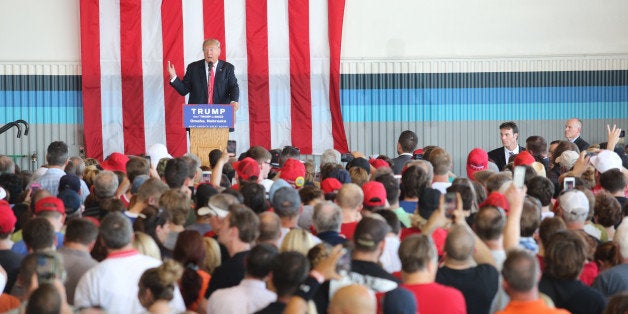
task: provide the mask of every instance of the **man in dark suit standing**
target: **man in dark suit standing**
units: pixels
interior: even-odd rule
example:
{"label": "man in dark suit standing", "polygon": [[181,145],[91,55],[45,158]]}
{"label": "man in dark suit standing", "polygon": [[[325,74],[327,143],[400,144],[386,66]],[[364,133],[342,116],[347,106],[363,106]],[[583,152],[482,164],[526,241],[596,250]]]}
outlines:
{"label": "man in dark suit standing", "polygon": [[502,123],[499,127],[500,129],[500,136],[503,147],[492,150],[488,152],[488,156],[497,166],[501,171],[508,162],[509,158],[516,155],[520,152],[525,150],[525,147],[519,146],[517,142],[519,134],[518,126],[512,121]]}
{"label": "man in dark suit standing", "polygon": [[416,149],[418,142],[418,137],[413,131],[409,130],[405,130],[400,134],[397,145],[397,152],[399,156],[393,159],[393,168],[394,174],[401,174],[403,168],[406,162],[412,159],[414,150]]}
{"label": "man in dark suit standing", "polygon": [[589,143],[584,140],[581,136],[582,121],[577,118],[572,118],[566,121],[564,134],[567,139],[571,142],[577,145],[580,151],[586,150],[590,146]]}
{"label": "man in dark suit standing", "polygon": [[184,78],[181,81],[177,76],[174,66],[168,60],[168,72],[170,76],[170,83],[180,95],[184,96],[189,93],[188,104],[229,104],[233,105],[236,112],[239,108],[239,88],[233,65],[225,61],[217,59],[221,53],[220,42],[215,39],[208,39],[203,42],[203,47],[204,59],[192,63],[188,65]]}

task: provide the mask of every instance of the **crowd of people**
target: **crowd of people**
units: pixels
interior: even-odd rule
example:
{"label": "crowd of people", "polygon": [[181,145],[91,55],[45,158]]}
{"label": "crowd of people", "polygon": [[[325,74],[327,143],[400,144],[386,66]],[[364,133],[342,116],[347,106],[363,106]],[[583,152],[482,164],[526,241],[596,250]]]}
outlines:
{"label": "crowd of people", "polygon": [[103,161],[70,156],[64,141],[51,142],[47,149],[46,164],[32,173],[20,170],[9,156],[0,157],[0,313],[485,313],[626,313],[628,309],[628,218],[627,191],[628,161],[620,128],[607,127],[607,142],[590,145],[581,137],[582,122],[574,117],[565,123],[565,138],[548,143],[544,136],[530,136],[520,147],[518,125],[511,121],[500,124],[501,147],[489,151],[478,147],[467,153],[466,174],[452,174],[452,156],[442,146],[419,146],[419,136],[409,129],[401,133],[396,141],[398,156],[365,157],[360,151],[343,154],[331,148],[322,153],[318,170],[310,159],[303,161],[297,147],[269,150],[255,145],[237,157],[217,149],[209,154],[210,165],[202,165],[198,157],[191,154],[173,158],[162,143],[150,146],[142,157],[113,153]]}

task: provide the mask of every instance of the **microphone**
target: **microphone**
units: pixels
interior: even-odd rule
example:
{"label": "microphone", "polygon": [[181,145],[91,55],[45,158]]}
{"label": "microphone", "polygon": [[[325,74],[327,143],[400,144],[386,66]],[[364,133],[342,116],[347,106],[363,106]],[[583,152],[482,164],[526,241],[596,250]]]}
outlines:
{"label": "microphone", "polygon": [[214,62],[210,61],[208,63],[208,72],[210,72],[213,67],[213,63]]}

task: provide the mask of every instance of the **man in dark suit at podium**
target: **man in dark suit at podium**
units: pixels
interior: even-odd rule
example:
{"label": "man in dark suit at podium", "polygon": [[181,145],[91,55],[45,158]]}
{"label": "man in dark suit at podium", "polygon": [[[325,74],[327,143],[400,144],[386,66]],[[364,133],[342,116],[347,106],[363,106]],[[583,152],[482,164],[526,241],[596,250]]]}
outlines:
{"label": "man in dark suit at podium", "polygon": [[185,76],[182,80],[178,78],[173,64],[168,61],[168,72],[170,76],[170,83],[180,95],[184,96],[189,93],[188,104],[232,104],[237,112],[239,108],[239,88],[233,65],[225,61],[217,59],[221,54],[220,42],[215,39],[208,39],[203,42],[203,47],[204,59],[192,63],[188,65]]}
{"label": "man in dark suit at podium", "polygon": [[525,150],[525,147],[519,146],[517,142],[519,134],[518,126],[512,121],[502,123],[499,127],[500,129],[500,137],[503,147],[497,148],[488,152],[488,157],[496,164],[500,171],[503,170],[504,166],[508,163],[508,159],[512,156],[516,155],[520,152]]}

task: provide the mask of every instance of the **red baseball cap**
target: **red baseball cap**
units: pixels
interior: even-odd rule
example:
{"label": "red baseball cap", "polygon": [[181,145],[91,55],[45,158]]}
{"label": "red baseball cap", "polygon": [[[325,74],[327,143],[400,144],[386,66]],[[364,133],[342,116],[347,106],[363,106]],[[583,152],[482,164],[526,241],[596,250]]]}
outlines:
{"label": "red baseball cap", "polygon": [[516,155],[513,162],[514,166],[526,165],[530,165],[535,162],[535,160],[533,156],[527,151],[521,151],[520,153]]}
{"label": "red baseball cap", "polygon": [[475,176],[473,176],[475,172],[488,169],[488,155],[486,151],[480,148],[473,148],[468,155],[466,169],[468,178],[473,180]]}
{"label": "red baseball cap", "polygon": [[129,157],[123,154],[118,152],[114,152],[106,159],[100,164],[103,169],[105,170],[116,171],[121,171],[125,173],[126,173],[126,163],[129,161]]}
{"label": "red baseball cap", "polygon": [[390,165],[386,161],[382,159],[378,159],[372,158],[373,159],[369,159],[369,163],[373,168],[378,169],[386,167],[386,168],[390,168]]}
{"label": "red baseball cap", "polygon": [[284,166],[280,170],[280,178],[285,180],[289,183],[293,184],[297,187],[300,187],[304,185],[304,179],[306,172],[305,166],[300,160],[290,158],[285,161]]}
{"label": "red baseball cap", "polygon": [[233,162],[233,168],[235,169],[238,176],[240,178],[243,180],[251,180],[252,177],[259,177],[260,173],[260,167],[257,161],[249,157],[247,157],[239,161]]}
{"label": "red baseball cap", "polygon": [[9,203],[5,200],[0,200],[0,233],[8,234],[12,232],[15,226],[17,220],[15,215]]}
{"label": "red baseball cap", "polygon": [[335,178],[325,178],[321,183],[321,188],[325,194],[329,193],[334,192],[342,188],[342,183],[338,180]]}
{"label": "red baseball cap", "polygon": [[56,197],[52,196],[48,196],[41,199],[35,204],[35,208],[34,213],[37,214],[43,211],[55,211],[64,214],[66,213],[64,204],[62,200]]}
{"label": "red baseball cap", "polygon": [[498,192],[491,192],[482,204],[480,204],[480,207],[489,206],[500,207],[506,211],[507,213],[509,210],[509,204],[507,200],[504,195]]}
{"label": "red baseball cap", "polygon": [[382,183],[375,181],[370,181],[365,183],[362,187],[364,195],[364,199],[363,204],[370,207],[376,207],[385,206],[386,202],[386,191],[384,186]]}

